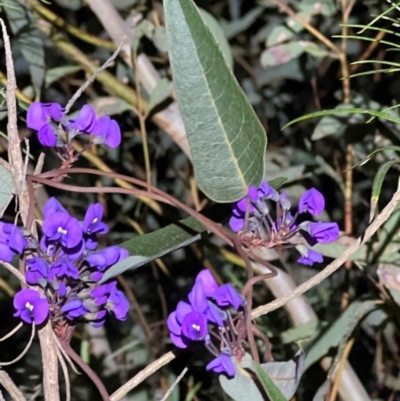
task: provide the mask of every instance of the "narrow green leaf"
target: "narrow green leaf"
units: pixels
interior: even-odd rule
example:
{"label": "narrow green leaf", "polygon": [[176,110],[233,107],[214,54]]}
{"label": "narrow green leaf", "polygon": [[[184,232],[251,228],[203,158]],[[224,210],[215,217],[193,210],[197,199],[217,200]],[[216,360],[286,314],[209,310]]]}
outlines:
{"label": "narrow green leaf", "polygon": [[4,166],[0,165],[0,217],[3,215],[4,211],[8,205],[12,198],[13,182],[13,178],[11,172]]}
{"label": "narrow green leaf", "polygon": [[197,8],[192,0],[164,0],[166,23],[170,48],[170,59],[177,96],[185,125],[192,154],[195,173],[199,186],[210,199],[219,202],[231,202],[242,198],[246,193],[249,185],[260,185],[263,173],[266,138],[264,130],[236,80],[213,36],[201,17]]}
{"label": "narrow green leaf", "polygon": [[66,75],[74,73],[82,69],[82,67],[78,66],[71,65],[68,65],[64,66],[57,67],[50,69],[46,72],[45,79],[45,86],[48,87],[53,83],[57,81]]}
{"label": "narrow green leaf", "polygon": [[323,357],[328,352],[330,348],[339,346],[344,336],[347,336],[351,333],[362,318],[373,309],[375,303],[371,301],[362,302],[358,301],[355,301],[343,312],[341,316],[314,341],[307,346],[308,351],[305,362],[305,369],[306,369]]}
{"label": "narrow green leaf", "polygon": [[10,27],[19,46],[23,56],[28,64],[31,76],[33,86],[37,95],[40,95],[40,91],[44,81],[45,75],[45,64],[44,43],[43,36],[36,26],[35,19],[30,9],[15,0],[7,0],[3,7],[3,9],[7,16]]}
{"label": "narrow green leaf", "polygon": [[[137,236],[119,245],[128,250],[131,256],[119,262],[108,269],[100,282],[104,282],[111,278],[130,270],[136,269],[152,261],[178,249],[188,245],[200,239],[202,234],[206,231],[205,227],[193,217],[189,217],[178,222],[167,226],[151,233]],[[204,213],[209,217],[220,220],[227,216],[229,212],[227,205],[215,205]]]}
{"label": "narrow green leaf", "polygon": [[253,368],[260,383],[271,401],[287,401],[280,390],[269,376],[261,367],[259,364],[253,361]]}
{"label": "narrow green leaf", "polygon": [[343,116],[346,114],[365,114],[380,118],[400,124],[400,119],[386,113],[373,110],[368,110],[357,108],[352,109],[342,109],[326,110],[308,114],[295,119],[286,124],[282,129],[284,129],[294,124],[311,118],[320,117],[331,115]]}
{"label": "narrow green leaf", "polygon": [[400,160],[393,160],[387,162],[380,166],[376,175],[373,182],[371,198],[370,218],[370,222],[372,221],[375,215],[376,208],[378,203],[383,183],[386,175],[390,168],[394,165],[400,163]]}

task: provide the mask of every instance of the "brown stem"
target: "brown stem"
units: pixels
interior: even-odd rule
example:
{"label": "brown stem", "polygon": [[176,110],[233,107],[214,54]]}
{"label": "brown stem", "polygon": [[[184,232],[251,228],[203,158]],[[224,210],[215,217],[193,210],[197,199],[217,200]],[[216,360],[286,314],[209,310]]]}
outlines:
{"label": "brown stem", "polygon": [[[50,178],[72,173],[86,174],[90,174],[122,179],[133,184],[146,188],[149,192],[145,192],[134,189],[123,188],[125,194],[126,193],[135,195],[137,194],[159,200],[165,203],[169,203],[183,210],[203,224],[212,232],[233,247],[232,234],[216,223],[173,197],[165,192],[136,178],[130,177],[112,172],[99,171],[88,168],[70,168],[68,169],[63,169],[55,170],[35,176],[27,176],[34,181],[41,182],[58,188],[65,189],[65,187],[60,188],[59,184],[53,182],[49,180],[44,181],[43,178]],[[113,192],[111,191],[106,191],[111,188],[97,188],[97,192]],[[78,191],[83,192],[89,188],[76,187]],[[72,186],[68,186],[68,190],[72,190]],[[155,198],[156,194],[160,197]],[[114,193],[117,189],[113,189]]]}
{"label": "brown stem", "polygon": [[103,400],[104,401],[110,401],[110,397],[104,385],[100,379],[97,375],[81,358],[72,348],[69,343],[60,338],[59,341],[65,351],[68,355],[87,375],[92,381],[98,390]]}

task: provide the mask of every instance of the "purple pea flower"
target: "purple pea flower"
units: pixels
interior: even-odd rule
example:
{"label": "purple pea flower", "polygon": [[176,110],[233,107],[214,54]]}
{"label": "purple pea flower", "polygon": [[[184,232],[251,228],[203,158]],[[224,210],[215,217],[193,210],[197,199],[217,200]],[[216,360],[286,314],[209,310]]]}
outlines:
{"label": "purple pea flower", "polygon": [[38,257],[34,257],[27,260],[26,264],[28,268],[25,274],[25,277],[28,284],[33,285],[40,285],[41,287],[45,287],[47,283],[48,270],[48,266],[46,262],[42,258]]}
{"label": "purple pea flower", "polygon": [[28,244],[28,241],[23,236],[19,228],[13,224],[0,222],[0,260],[7,262],[11,262],[13,258],[16,254],[22,254],[24,250]]}
{"label": "purple pea flower", "polygon": [[53,214],[58,212],[62,212],[67,213],[67,211],[56,198],[52,197],[45,203],[45,204],[43,208],[43,213],[44,219],[46,219]]}
{"label": "purple pea flower", "polygon": [[305,192],[302,196],[299,202],[299,213],[303,213],[308,211],[311,215],[318,215],[324,210],[325,206],[325,200],[323,195],[319,191],[314,188],[312,188]]}
{"label": "purple pea flower", "polygon": [[64,109],[57,103],[48,103],[34,102],[29,106],[26,119],[27,123],[27,127],[38,131],[44,126],[49,124],[50,119],[59,122],[63,117]]}
{"label": "purple pea flower", "polygon": [[315,263],[322,263],[323,261],[323,255],[315,250],[309,249],[306,246],[302,245],[298,245],[296,248],[302,256],[297,260],[297,262],[308,266],[312,266]]}
{"label": "purple pea flower", "polygon": [[243,229],[245,220],[244,215],[238,209],[234,208],[233,209],[232,211],[233,213],[229,221],[229,225],[233,232],[238,232]]}
{"label": "purple pea flower", "polygon": [[49,270],[48,277],[49,281],[54,281],[56,277],[58,278],[67,277],[75,279],[79,279],[79,271],[77,267],[71,262],[67,259],[60,259],[53,263]]}
{"label": "purple pea flower", "polygon": [[256,187],[252,185],[252,186],[249,187],[247,196],[243,198],[236,203],[236,208],[243,212],[246,212],[247,206],[247,200],[248,198],[250,202],[249,206],[249,210],[252,211],[254,210],[254,205],[250,204],[252,203],[256,203],[258,201],[259,195],[258,191]]}
{"label": "purple pea flower", "polygon": [[27,126],[32,129],[38,131],[38,138],[40,143],[44,146],[52,147],[56,146],[58,141],[57,136],[57,130],[52,121],[60,121],[63,117],[64,109],[57,103],[49,103],[33,102],[29,108],[27,114]]}
{"label": "purple pea flower", "polygon": [[66,315],[66,316],[69,320],[73,320],[82,316],[86,313],[88,312],[81,301],[78,299],[71,299],[64,305],[59,309]]}
{"label": "purple pea flower", "polygon": [[243,297],[233,288],[231,284],[225,284],[220,287],[214,292],[213,296],[218,306],[222,307],[226,307],[230,305],[234,307],[236,310],[242,305],[243,301]]}
{"label": "purple pea flower", "polygon": [[206,366],[206,370],[209,371],[211,370],[217,373],[224,373],[228,376],[230,377],[234,377],[236,372],[235,367],[232,361],[230,349],[227,349],[225,353],[224,351],[217,357],[213,360]]}
{"label": "purple pea flower", "polygon": [[198,273],[195,282],[201,281],[203,284],[203,286],[206,297],[212,297],[214,293],[218,288],[219,287],[215,279],[209,270],[205,269]]}
{"label": "purple pea flower", "polygon": [[98,252],[93,252],[87,256],[86,260],[90,266],[96,268],[100,271],[104,271],[105,269],[121,260],[122,260],[129,256],[129,252],[125,249],[118,246],[110,246],[112,247],[105,248]]}
{"label": "purple pea flower", "polygon": [[108,116],[103,116],[98,119],[92,133],[97,139],[97,143],[106,143],[109,147],[114,148],[119,147],[121,140],[121,133],[120,128],[117,122]]}
{"label": "purple pea flower", "polygon": [[17,311],[14,315],[16,317],[20,317],[24,322],[29,323],[33,322],[38,325],[44,322],[47,318],[49,314],[49,304],[47,299],[41,298],[39,292],[32,289],[21,289],[14,297],[14,306]]}
{"label": "purple pea flower", "polygon": [[309,234],[319,243],[323,244],[324,243],[328,243],[333,242],[337,240],[339,236],[339,228],[337,223],[333,222],[328,223],[320,222],[315,223],[310,223],[308,229]]}
{"label": "purple pea flower", "polygon": [[[194,312],[192,306],[185,302],[180,301],[177,306],[177,310],[170,314],[167,321],[167,325],[170,331],[170,337],[174,345],[180,348],[187,348],[188,344],[192,341],[204,340],[208,336],[207,320],[200,312]],[[184,332],[192,337],[192,338],[187,337]],[[183,331],[183,326],[185,323],[185,328]],[[190,317],[186,319],[189,315]]]}
{"label": "purple pea flower", "polygon": [[269,185],[267,181],[263,180],[258,191],[261,198],[266,199],[271,199],[274,201],[278,201],[279,199],[279,193]]}
{"label": "purple pea flower", "polygon": [[71,119],[66,127],[69,129],[74,129],[79,132],[91,133],[96,125],[96,114],[92,106],[88,105],[84,105],[80,111],[76,119]]}
{"label": "purple pea flower", "polygon": [[119,320],[123,321],[126,320],[129,309],[129,303],[123,292],[117,288],[117,283],[118,282],[114,281],[109,284],[110,291],[108,299],[106,305],[106,309],[114,313],[115,317]]}
{"label": "purple pea flower", "polygon": [[70,216],[66,213],[58,212],[53,214],[48,218],[44,220],[42,227],[43,233],[47,236],[49,240],[56,241],[60,240],[62,245],[67,248],[72,248],[78,245],[82,239],[82,229],[77,219]]}
{"label": "purple pea flower", "polygon": [[108,228],[106,224],[101,221],[103,216],[103,207],[100,203],[96,203],[89,206],[84,218],[83,225],[83,232],[86,234],[92,234],[94,233],[105,234],[108,232]]}

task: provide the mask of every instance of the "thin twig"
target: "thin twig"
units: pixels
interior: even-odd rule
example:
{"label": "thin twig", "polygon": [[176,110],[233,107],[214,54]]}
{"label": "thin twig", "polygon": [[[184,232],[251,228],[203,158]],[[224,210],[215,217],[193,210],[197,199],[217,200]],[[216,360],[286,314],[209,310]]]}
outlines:
{"label": "thin twig", "polygon": [[25,284],[26,282],[25,278],[21,272],[9,263],[5,262],[1,262],[2,266],[6,268],[9,272],[16,276],[21,282]]}
{"label": "thin twig", "polygon": [[16,327],[7,334],[1,338],[0,337],[0,342],[1,342],[7,339],[17,332],[23,325],[23,324],[21,321]]}
{"label": "thin twig", "polygon": [[0,383],[7,391],[10,395],[12,400],[15,401],[26,401],[26,399],[22,393],[11,379],[7,373],[8,372],[6,372],[0,368]]}
{"label": "thin twig", "polygon": [[71,401],[71,388],[68,370],[67,366],[64,359],[63,354],[61,351],[62,347],[57,347],[57,355],[64,375],[66,396],[66,401]]}
{"label": "thin twig", "polygon": [[65,113],[68,114],[68,113],[75,102],[82,94],[86,89],[86,88],[94,82],[99,74],[100,74],[111,65],[111,64],[116,58],[120,52],[125,42],[126,38],[125,36],[118,47],[107,61],[88,79],[76,92],[71,98],[68,102],[65,109]]}
{"label": "thin twig", "polygon": [[182,379],[187,372],[188,371],[188,367],[185,367],[165,394],[161,401],[166,401],[171,394],[174,390],[177,385]]}
{"label": "thin twig", "polygon": [[28,351],[33,341],[33,340],[35,333],[35,325],[33,321],[32,326],[31,335],[29,341],[24,349],[20,354],[20,355],[13,360],[8,362],[0,362],[0,366],[8,366],[13,364],[21,360]]}
{"label": "thin twig", "polygon": [[127,393],[133,389],[147,378],[164,366],[171,362],[176,357],[174,353],[168,352],[158,359],[150,364],[122,386],[117,390],[110,396],[110,401],[118,401],[124,397]]}

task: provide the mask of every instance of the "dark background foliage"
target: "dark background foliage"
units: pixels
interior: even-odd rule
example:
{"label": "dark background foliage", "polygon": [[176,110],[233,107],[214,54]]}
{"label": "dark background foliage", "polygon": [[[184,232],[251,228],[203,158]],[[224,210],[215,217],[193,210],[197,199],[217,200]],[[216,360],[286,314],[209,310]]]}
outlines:
{"label": "dark background foliage", "polygon": [[[293,25],[287,14],[277,7],[280,1],[201,0],[196,3],[216,18],[229,42],[235,75],[266,130],[268,138],[265,178],[287,177],[284,187],[295,205],[305,188],[315,186],[325,194],[327,205],[326,218],[336,221],[350,236],[349,242],[363,233],[369,222],[371,189],[378,168],[396,156],[392,150],[386,150],[366,164],[355,169],[351,179],[345,170],[360,162],[377,147],[399,144],[400,124],[381,119],[366,123],[370,116],[354,114],[308,119],[283,129],[289,121],[312,112],[334,109],[349,99],[351,107],[382,111],[399,103],[400,74],[380,72],[382,60],[399,63],[399,53],[383,42],[372,48],[370,41],[349,39],[344,50],[349,63],[370,58],[376,63],[349,67],[352,73],[377,71],[350,79],[351,97],[346,100],[343,93],[343,66],[321,40],[299,24]],[[105,330],[98,333],[79,326],[72,344],[99,374],[110,391],[115,390],[146,365],[172,348],[164,323],[167,315],[189,291],[196,273],[205,265],[240,289],[245,281],[245,271],[230,249],[214,239],[206,238],[119,278],[131,303],[131,312],[126,323],[108,319]],[[6,22],[11,35],[19,93],[19,129],[22,138],[29,138],[32,167],[36,164],[42,148],[31,131],[25,128],[25,111],[29,101],[57,102],[65,104],[89,75],[87,68],[73,57],[74,49],[82,52],[97,67],[110,57],[114,44],[93,11],[82,1],[54,0],[40,4],[62,19],[60,26],[46,22],[36,14],[37,2],[26,1],[27,16],[18,23],[13,22],[9,7],[22,7],[18,1],[2,0],[1,16]],[[373,400],[399,400],[398,304],[388,302],[379,312],[385,317],[381,323],[368,319],[354,332],[355,342],[348,359]],[[92,195],[43,188],[38,193],[37,219],[41,218],[40,207],[49,196],[56,196],[72,214],[82,217],[89,202],[101,201],[111,233],[100,240],[103,245],[118,244],[140,234],[154,231],[187,216],[175,208],[163,206],[159,213],[136,198],[118,194]],[[123,131],[123,143],[117,150],[99,147],[89,150],[90,158],[81,157],[75,166],[104,168],[146,180],[146,171],[140,122],[132,106],[107,83],[95,81],[72,108],[77,111],[84,103],[92,103],[100,114],[113,114]],[[385,242],[361,258],[349,271],[341,270],[308,293],[307,297],[323,325],[334,322],[342,313],[344,295],[350,300],[384,299],[376,273],[382,254],[396,254],[397,217]],[[195,187],[192,164],[169,134],[150,118],[173,102],[174,92],[166,90],[145,123],[153,184],[196,209],[210,206],[211,202]],[[216,376],[205,372],[206,357],[200,348],[184,353],[135,389],[126,399],[140,401],[159,399],[187,363],[191,368],[169,400],[226,400]],[[134,0],[112,0],[118,11],[131,27],[136,23],[135,37],[139,40],[138,53],[147,55],[164,80],[172,80],[166,45],[166,33],[162,29],[164,22],[162,3],[156,1]],[[342,33],[343,14],[340,2],[333,0],[309,1],[288,1],[294,12],[299,12],[317,31],[341,48],[343,39],[333,37]],[[42,368],[38,343],[34,343],[27,356],[6,370],[32,399],[42,399],[40,381]],[[286,360],[293,356],[298,347],[295,343],[284,343],[281,336],[293,326],[285,310],[281,309],[259,319],[258,323],[270,340],[275,360]],[[17,324],[12,315],[12,296],[19,286],[6,270],[0,269],[0,336],[6,333]],[[386,1],[354,1],[348,23],[366,25],[391,6]],[[310,401],[327,376],[318,364],[314,364],[303,377],[295,399]],[[291,253],[281,255],[276,264],[287,271],[296,283],[301,283],[323,267],[309,268],[299,266]],[[1,361],[11,360],[22,350],[29,336],[29,330],[25,328],[0,346]],[[108,71],[128,88],[136,88],[137,73],[120,56]],[[99,399],[96,390],[85,376],[72,374],[72,400]],[[398,169],[395,165],[387,174],[381,191],[378,209],[387,203],[396,188]],[[112,179],[81,174],[67,181],[78,186],[111,186]],[[255,306],[267,303],[274,298],[265,286],[257,285],[254,292]],[[47,148],[44,170],[56,169],[60,160]],[[0,133],[6,132],[6,106],[3,100],[0,112]],[[273,47],[287,44],[285,60],[273,56]],[[381,18],[375,25],[398,32],[398,25]],[[277,44],[278,28],[291,32],[285,41]],[[0,64],[1,82],[5,84],[5,59],[2,51]],[[58,45],[59,35],[72,47],[70,54]],[[3,134],[0,140],[2,157],[6,157],[7,142]],[[15,214],[12,204],[3,218],[13,222]],[[89,43],[84,33],[103,39],[101,43]],[[373,38],[379,31],[366,31],[360,36]],[[400,18],[400,11],[392,10],[389,17]],[[358,29],[349,27],[347,35],[357,35]],[[328,256],[336,257],[340,252],[332,248]],[[338,349],[332,348],[327,351],[334,357]],[[26,36],[35,41],[26,46]],[[345,210],[346,201],[351,207],[350,212]],[[142,87],[143,97],[150,97]]]}

